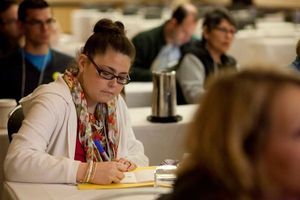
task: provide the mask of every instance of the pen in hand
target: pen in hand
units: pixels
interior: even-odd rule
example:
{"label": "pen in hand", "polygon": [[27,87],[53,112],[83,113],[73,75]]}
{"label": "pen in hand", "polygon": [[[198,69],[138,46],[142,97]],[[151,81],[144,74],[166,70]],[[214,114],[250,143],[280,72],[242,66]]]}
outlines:
{"label": "pen in hand", "polygon": [[96,146],[99,152],[105,161],[110,161],[110,159],[107,154],[103,148],[101,144],[98,140],[97,141],[95,138],[94,143]]}

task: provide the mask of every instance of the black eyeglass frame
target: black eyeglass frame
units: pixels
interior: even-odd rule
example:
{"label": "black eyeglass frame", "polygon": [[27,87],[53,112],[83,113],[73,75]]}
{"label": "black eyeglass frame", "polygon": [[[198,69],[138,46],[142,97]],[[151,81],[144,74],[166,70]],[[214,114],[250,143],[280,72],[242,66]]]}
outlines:
{"label": "black eyeglass frame", "polygon": [[1,20],[0,18],[0,24],[3,25],[10,25],[15,23],[19,20],[16,19],[13,19]]}
{"label": "black eyeglass frame", "polygon": [[[118,84],[123,85],[127,85],[131,80],[129,75],[127,73],[127,77],[118,76],[108,71],[103,69],[100,65],[96,64],[94,60],[88,55],[86,55],[88,59],[93,65],[97,71],[98,75],[102,78],[106,80],[114,80],[112,79],[116,78]],[[103,72],[107,74],[105,76],[103,73]],[[123,79],[126,82],[122,82]]]}
{"label": "black eyeglass frame", "polygon": [[49,26],[54,25],[52,24],[56,23],[56,21],[54,18],[50,18],[44,21],[35,19],[27,20],[26,20],[23,22],[32,26],[38,26],[40,27],[44,25]]}
{"label": "black eyeglass frame", "polygon": [[231,33],[229,34],[235,35],[237,32],[238,31],[234,29],[230,30],[226,28],[222,27],[217,27],[219,26],[213,28],[225,34]]}

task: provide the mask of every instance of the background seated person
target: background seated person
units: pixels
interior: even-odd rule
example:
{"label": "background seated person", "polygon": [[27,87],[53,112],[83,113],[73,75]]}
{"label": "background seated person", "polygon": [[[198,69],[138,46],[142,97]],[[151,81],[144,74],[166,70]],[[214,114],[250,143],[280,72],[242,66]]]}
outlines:
{"label": "background seated person", "polygon": [[43,0],[25,0],[20,3],[18,14],[18,18],[22,31],[24,34],[25,44],[24,48],[19,48],[0,60],[0,66],[1,70],[0,77],[0,98],[12,98],[18,100],[32,92],[37,86],[43,83],[48,83],[54,80],[53,76],[58,72],[63,73],[68,64],[73,61],[73,58],[64,54],[57,52],[49,47],[51,35],[52,35],[55,21],[52,16],[52,12],[47,2]]}
{"label": "background seated person", "polygon": [[135,49],[129,39],[125,36],[124,27],[121,22],[113,22],[107,19],[102,19],[94,26],[94,32],[87,41],[82,52],[79,56],[77,64],[67,69],[65,73],[54,82],[40,86],[30,95],[20,101],[24,111],[25,118],[19,131],[13,138],[8,150],[4,165],[5,177],[9,181],[40,183],[66,183],[87,182],[100,184],[118,183],[124,176],[123,172],[135,169],[137,165],[142,166],[148,165],[148,159],[145,155],[142,143],[136,140],[130,123],[127,107],[120,93],[125,84],[129,83],[130,79],[128,73],[135,54]]}
{"label": "background seated person", "polygon": [[0,2],[0,58],[10,53],[19,47],[19,44],[22,34],[17,23],[18,15],[18,4],[16,0],[3,0],[1,1]]}
{"label": "background seated person", "polygon": [[133,64],[131,72],[131,77],[133,81],[152,81],[152,71],[162,70],[162,69],[175,66],[183,54],[184,49],[189,46],[192,40],[192,36],[195,30],[197,24],[198,18],[198,13],[197,9],[194,5],[190,4],[185,4],[179,6],[173,13],[171,18],[161,26],[140,33],[133,38],[132,41],[136,49],[136,57]]}
{"label": "background seated person", "polygon": [[205,89],[204,88],[206,78],[221,69],[231,67],[236,69],[236,62],[234,58],[227,55],[226,54],[232,43],[236,30],[235,22],[226,10],[221,8],[217,8],[210,11],[204,16],[203,25],[202,41],[195,42],[185,55],[180,63],[176,73],[178,83],[186,103],[197,103]]}
{"label": "background seated person", "polygon": [[189,157],[183,161],[179,168],[179,175],[172,193],[160,198],[160,200],[195,199],[223,199],[227,200],[236,199],[258,199],[262,200],[299,199],[300,193],[300,176],[299,172],[300,164],[300,156],[299,152],[300,146],[299,134],[300,126],[300,80],[298,76],[287,70],[262,69],[262,65],[255,69],[250,69],[222,76],[218,78],[210,84],[203,98],[189,130],[186,146]]}
{"label": "background seated person", "polygon": [[298,40],[296,48],[296,53],[297,55],[295,59],[292,63],[291,66],[295,69],[299,71],[300,71],[300,40]]}

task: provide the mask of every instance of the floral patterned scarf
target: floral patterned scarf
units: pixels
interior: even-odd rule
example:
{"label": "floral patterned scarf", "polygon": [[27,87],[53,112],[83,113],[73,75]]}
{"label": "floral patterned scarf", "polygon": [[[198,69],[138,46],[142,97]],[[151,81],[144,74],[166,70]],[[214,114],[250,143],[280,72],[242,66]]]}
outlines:
{"label": "floral patterned scarf", "polygon": [[75,77],[76,72],[72,72],[70,69],[65,71],[63,78],[70,90],[76,109],[78,121],[78,127],[77,132],[79,140],[85,152],[87,162],[92,160],[95,161],[105,161],[105,158],[102,157],[94,142],[95,140],[99,141],[109,157],[113,161],[117,156],[118,145],[119,139],[119,133],[117,129],[116,112],[116,98],[106,103],[98,103],[95,110],[95,114],[90,114],[87,109],[87,102],[85,98],[85,95],[78,80],[76,76]]}

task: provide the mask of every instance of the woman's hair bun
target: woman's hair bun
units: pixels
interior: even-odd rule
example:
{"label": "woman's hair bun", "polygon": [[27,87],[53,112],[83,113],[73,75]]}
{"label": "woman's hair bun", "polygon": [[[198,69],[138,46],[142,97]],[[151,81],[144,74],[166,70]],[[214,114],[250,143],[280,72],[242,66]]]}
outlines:
{"label": "woman's hair bun", "polygon": [[104,18],[104,19],[99,20],[95,25],[93,31],[95,32],[93,33],[98,33],[121,34],[125,34],[124,26],[122,22],[118,21],[114,22],[112,20]]}

